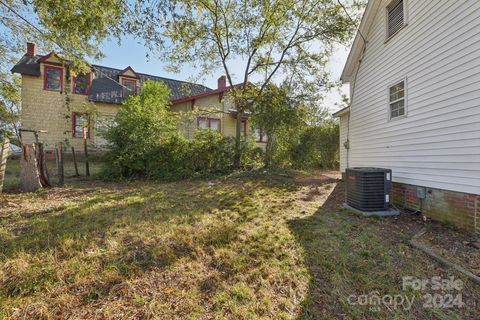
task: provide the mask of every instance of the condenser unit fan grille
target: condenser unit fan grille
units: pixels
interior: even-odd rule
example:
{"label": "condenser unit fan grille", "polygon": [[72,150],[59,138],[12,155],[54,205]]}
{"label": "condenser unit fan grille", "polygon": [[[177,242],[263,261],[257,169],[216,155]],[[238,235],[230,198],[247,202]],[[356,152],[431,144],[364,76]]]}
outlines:
{"label": "condenser unit fan grille", "polygon": [[377,211],[388,210],[390,203],[389,194],[391,186],[391,169],[375,168],[346,168],[346,175],[347,199],[347,204],[352,207],[364,211]]}

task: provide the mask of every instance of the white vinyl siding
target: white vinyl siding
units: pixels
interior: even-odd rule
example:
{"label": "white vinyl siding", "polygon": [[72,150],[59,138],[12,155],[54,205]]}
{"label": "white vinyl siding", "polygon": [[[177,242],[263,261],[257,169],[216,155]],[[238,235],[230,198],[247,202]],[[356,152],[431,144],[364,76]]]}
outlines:
{"label": "white vinyl siding", "polygon": [[349,113],[345,113],[347,114],[342,115],[339,120],[340,130],[340,141],[339,145],[340,163],[340,171],[344,173],[347,166],[347,150],[345,147],[345,143],[347,140],[348,125],[348,121]]}
{"label": "white vinyl siding", "polygon": [[[351,109],[349,166],[370,166],[392,168],[394,181],[409,184],[476,194],[480,193],[480,0],[438,1],[408,0],[407,5],[409,27],[385,43],[385,28],[387,16],[383,11],[391,2],[385,0],[377,11],[373,24],[367,34],[367,48],[357,75]],[[386,108],[389,104],[389,97],[386,93],[386,84],[394,84],[399,81],[399,75],[408,75],[407,93],[408,117],[397,121],[387,121]]]}

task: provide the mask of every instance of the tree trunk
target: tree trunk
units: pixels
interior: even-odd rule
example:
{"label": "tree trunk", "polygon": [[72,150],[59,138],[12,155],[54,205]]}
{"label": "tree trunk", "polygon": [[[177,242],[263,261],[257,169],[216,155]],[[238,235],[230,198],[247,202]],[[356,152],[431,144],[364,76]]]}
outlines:
{"label": "tree trunk", "polygon": [[23,144],[23,153],[21,159],[21,180],[22,190],[25,192],[32,192],[37,190],[41,188],[42,186],[40,179],[38,166],[36,152],[36,148],[35,144]]}
{"label": "tree trunk", "polygon": [[274,135],[272,134],[267,134],[267,138],[265,154],[265,167],[270,167],[272,162],[273,149],[274,139]]}
{"label": "tree trunk", "polygon": [[44,152],[44,148],[42,143],[38,143],[37,142],[35,151],[38,167],[38,169],[40,180],[42,187],[52,187],[52,186],[49,181],[48,171],[47,168],[45,156]]}
{"label": "tree trunk", "polygon": [[241,138],[242,120],[243,112],[237,109],[238,111],[237,115],[236,124],[236,133],[235,150],[234,165],[237,169],[241,167]]}
{"label": "tree trunk", "polygon": [[4,181],[5,172],[6,168],[6,164],[9,151],[9,140],[10,139],[6,138],[2,141],[0,141],[0,193],[2,192]]}

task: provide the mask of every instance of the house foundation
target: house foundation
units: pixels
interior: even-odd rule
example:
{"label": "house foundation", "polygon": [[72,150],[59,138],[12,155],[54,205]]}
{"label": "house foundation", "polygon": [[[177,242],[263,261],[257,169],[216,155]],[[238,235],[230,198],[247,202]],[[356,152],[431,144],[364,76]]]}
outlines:
{"label": "house foundation", "polygon": [[480,233],[480,195],[452,191],[393,182],[391,196],[395,205],[405,209],[421,211],[426,217],[453,225],[468,232],[475,232]]}

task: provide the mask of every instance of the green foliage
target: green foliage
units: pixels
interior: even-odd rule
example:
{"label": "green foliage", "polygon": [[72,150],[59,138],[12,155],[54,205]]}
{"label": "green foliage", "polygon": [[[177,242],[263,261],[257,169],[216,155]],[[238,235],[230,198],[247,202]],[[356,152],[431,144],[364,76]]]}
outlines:
{"label": "green foliage", "polygon": [[[189,140],[180,135],[177,129],[177,117],[169,108],[169,101],[170,91],[165,85],[157,82],[150,81],[143,84],[140,96],[130,96],[124,103],[117,115],[115,123],[107,132],[105,136],[110,143],[110,150],[106,156],[107,164],[103,171],[103,176],[107,178],[120,178],[141,177],[164,180],[170,180],[226,173],[233,169],[235,139],[229,137],[225,137],[219,132],[212,130],[200,129],[196,131],[193,139]],[[244,163],[254,165],[259,157],[259,151],[250,144],[245,142],[241,145],[244,151]]]}
{"label": "green foliage", "polygon": [[207,129],[201,129],[196,131],[194,138],[192,140],[188,140],[178,135],[169,141],[158,146],[151,158],[149,163],[147,175],[149,177],[162,180],[171,180],[188,178],[216,174],[220,174],[228,172],[233,167],[233,140],[222,136],[219,132]]}
{"label": "green foliage", "polygon": [[300,131],[305,122],[305,118],[306,114],[305,109],[302,103],[291,98],[289,87],[285,85],[278,87],[270,83],[266,88],[261,95],[254,106],[252,113],[252,122],[257,128],[261,128],[263,132],[267,135],[267,139],[265,159],[265,166],[267,167],[271,164],[273,155],[277,145],[277,137],[283,133],[290,135],[295,132]]}
{"label": "green foliage", "polygon": [[301,168],[315,167],[322,168],[334,168],[337,166],[339,157],[339,124],[335,121],[331,120],[316,126],[308,126],[300,135],[299,142],[290,149],[290,155],[294,166]]}
{"label": "green foliage", "polygon": [[[336,0],[317,1],[310,0],[258,1],[216,1],[174,0],[159,2],[146,0],[135,7],[137,16],[146,27],[138,36],[145,38],[148,44],[164,53],[163,58],[169,62],[172,69],[178,70],[186,63],[196,63],[199,67],[199,74],[220,68],[224,69],[230,82],[230,70],[234,64],[238,64],[236,58],[243,57],[248,62],[242,65],[241,79],[246,84],[256,73],[266,79],[261,85],[266,85],[274,74],[280,69],[287,71],[295,70],[299,72],[296,76],[313,75],[322,67],[334,42],[347,42],[356,29],[354,24]],[[322,45],[313,50],[311,45],[319,41]],[[357,10],[352,7],[350,2],[346,2],[352,12]],[[292,74],[286,71],[283,75],[288,77]],[[150,10],[154,6],[159,10]]]}
{"label": "green foliage", "polygon": [[[137,32],[137,36],[143,38],[149,47],[158,51],[161,58],[167,62],[172,70],[179,71],[189,63],[198,71],[198,77],[221,70],[225,73],[230,87],[238,81],[241,85],[233,87],[230,93],[236,109],[241,113],[250,109],[270,83],[274,81],[278,83],[286,81],[300,84],[316,97],[327,84],[327,74],[325,66],[336,42],[347,43],[355,31],[358,10],[357,1],[347,1],[344,8],[337,0],[289,0],[277,1],[271,0],[259,1],[255,0],[245,1],[236,0],[226,1],[169,0],[161,2],[150,0],[140,1],[136,7],[136,17],[144,27]],[[236,154],[235,165],[239,166],[241,152],[240,145],[241,135],[238,129],[236,137]],[[255,81],[258,89],[255,94],[245,94],[246,88]],[[349,15],[346,11],[352,11],[353,15]]]}
{"label": "green foliage", "polygon": [[105,136],[109,143],[110,152],[106,155],[112,165],[107,168],[106,172],[119,174],[121,176],[144,176],[147,170],[149,159],[158,146],[169,141],[177,134],[176,121],[172,113],[169,109],[169,103],[170,91],[168,87],[162,83],[150,81],[146,81],[142,86],[141,92],[138,96],[132,95],[125,100],[115,119],[115,123],[110,127]]}
{"label": "green foliage", "polygon": [[18,133],[20,116],[20,103],[21,99],[20,86],[20,79],[17,77],[13,77],[11,82],[0,82],[0,136],[5,135],[11,137],[18,137]]}

